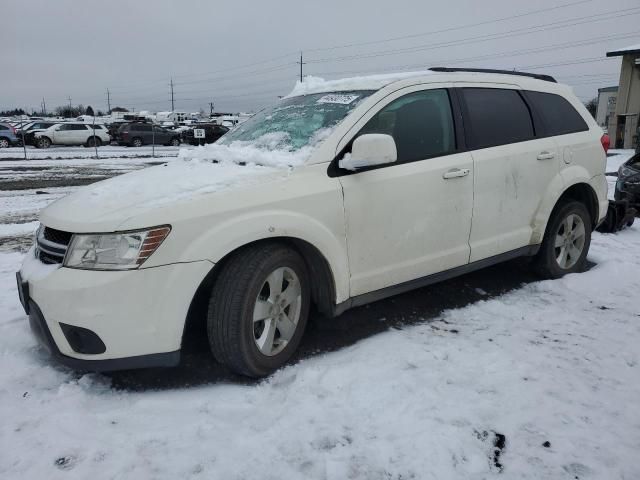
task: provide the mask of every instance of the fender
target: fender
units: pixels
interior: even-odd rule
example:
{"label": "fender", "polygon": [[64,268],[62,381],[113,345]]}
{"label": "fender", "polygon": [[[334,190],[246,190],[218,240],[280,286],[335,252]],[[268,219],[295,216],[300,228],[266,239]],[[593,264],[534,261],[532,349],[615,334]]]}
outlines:
{"label": "fender", "polygon": [[191,241],[182,255],[182,261],[207,260],[216,263],[236,249],[253,242],[269,238],[286,237],[302,240],[314,246],[328,262],[334,281],[337,304],[349,298],[349,273],[345,238],[334,235],[328,227],[315,219],[295,212],[278,210],[261,210],[256,212],[242,214],[218,223]]}
{"label": "fender", "polygon": [[[588,185],[593,189],[590,173],[585,167],[573,164],[562,169],[552,180],[542,196],[542,200],[532,220],[532,234],[530,244],[540,244],[543,239],[547,224],[553,209],[564,192],[572,186],[581,183]],[[593,192],[597,196],[596,191]]]}

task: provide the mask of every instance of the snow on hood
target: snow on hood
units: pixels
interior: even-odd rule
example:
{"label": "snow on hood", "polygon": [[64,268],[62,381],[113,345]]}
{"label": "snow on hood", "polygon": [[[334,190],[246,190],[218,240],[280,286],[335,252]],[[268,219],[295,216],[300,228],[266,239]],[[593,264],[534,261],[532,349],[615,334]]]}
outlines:
{"label": "snow on hood", "polygon": [[185,161],[200,160],[223,162],[229,162],[248,165],[253,164],[267,167],[288,168],[301,165],[308,159],[317,143],[324,138],[313,138],[309,145],[294,151],[283,147],[286,135],[283,131],[264,135],[253,141],[236,141],[230,144],[214,143],[192,149],[181,149],[177,158]]}
{"label": "snow on hood", "polygon": [[435,74],[433,71],[415,71],[413,72],[403,72],[365,76],[352,77],[334,80],[326,80],[320,77],[310,76],[305,77],[302,82],[298,81],[292,91],[284,98],[289,98],[309,94],[327,92],[363,90],[377,90],[387,85],[396,81],[414,77]]}
{"label": "snow on hood", "polygon": [[[275,166],[259,165],[250,161],[250,157],[246,157],[247,164],[237,163],[228,159],[215,162],[196,158],[186,158],[184,153],[180,158],[172,160],[165,164],[136,171],[87,186],[53,203],[40,214],[41,223],[63,230],[80,232],[87,231],[108,231],[116,229],[130,218],[160,208],[208,194],[274,181],[289,176],[293,168],[285,164]],[[196,149],[194,157],[199,155],[206,156],[201,150]]]}

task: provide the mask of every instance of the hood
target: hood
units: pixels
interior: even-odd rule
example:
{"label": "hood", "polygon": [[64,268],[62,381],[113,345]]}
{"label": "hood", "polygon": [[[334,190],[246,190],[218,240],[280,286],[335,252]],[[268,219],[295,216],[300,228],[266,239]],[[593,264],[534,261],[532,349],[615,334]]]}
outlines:
{"label": "hood", "polygon": [[[43,224],[57,229],[79,233],[115,231],[129,219],[156,210],[179,204],[188,209],[188,202],[204,197],[244,188],[261,183],[276,181],[289,176],[292,170],[292,164],[282,161],[286,156],[279,157],[274,160],[273,152],[264,152],[263,164],[258,163],[261,159],[259,154],[251,151],[250,163],[238,162],[238,155],[246,157],[247,152],[235,152],[235,158],[228,152],[229,148],[202,148],[181,152],[178,158],[165,164],[136,171],[87,186],[53,203],[41,212],[40,219]],[[216,160],[205,159],[212,153]],[[142,224],[140,228],[151,226]],[[167,218],[167,224],[173,219]]]}

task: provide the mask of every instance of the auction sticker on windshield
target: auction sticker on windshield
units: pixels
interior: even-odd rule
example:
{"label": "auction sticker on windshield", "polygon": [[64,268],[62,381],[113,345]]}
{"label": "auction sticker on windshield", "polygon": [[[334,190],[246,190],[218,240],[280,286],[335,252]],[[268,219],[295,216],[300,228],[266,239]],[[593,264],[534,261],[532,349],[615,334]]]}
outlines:
{"label": "auction sticker on windshield", "polygon": [[359,95],[352,95],[332,94],[328,94],[330,95],[325,95],[318,99],[316,103],[326,103],[345,104],[349,104],[359,97]]}

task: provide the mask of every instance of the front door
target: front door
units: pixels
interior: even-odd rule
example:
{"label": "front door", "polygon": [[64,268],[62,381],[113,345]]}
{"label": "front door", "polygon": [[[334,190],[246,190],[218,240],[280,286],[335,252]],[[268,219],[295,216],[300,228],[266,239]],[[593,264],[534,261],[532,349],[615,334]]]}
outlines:
{"label": "front door", "polygon": [[469,239],[473,201],[473,162],[470,154],[457,151],[454,125],[449,94],[446,87],[392,94],[380,110],[371,116],[357,134],[370,133],[384,133],[393,135],[399,157],[396,163],[380,167],[342,175],[340,179],[343,189],[350,274],[351,297],[356,296],[467,264],[469,259]]}

